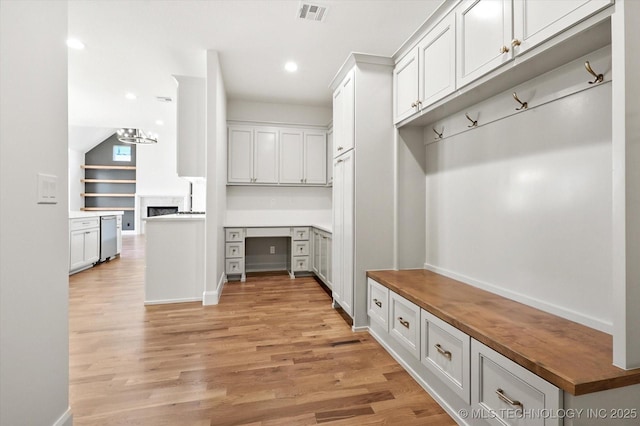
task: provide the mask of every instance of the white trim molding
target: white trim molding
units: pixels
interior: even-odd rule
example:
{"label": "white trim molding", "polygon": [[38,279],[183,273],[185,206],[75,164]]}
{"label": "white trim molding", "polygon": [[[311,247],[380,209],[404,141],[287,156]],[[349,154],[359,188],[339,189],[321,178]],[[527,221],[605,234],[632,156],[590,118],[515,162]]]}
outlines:
{"label": "white trim molding", "polygon": [[66,411],[60,416],[52,426],[73,426],[73,416],[70,407],[68,407]]}
{"label": "white trim molding", "polygon": [[204,306],[217,305],[219,302],[224,286],[224,284],[228,281],[225,273],[222,274],[218,283],[215,291],[204,291],[202,301]]}

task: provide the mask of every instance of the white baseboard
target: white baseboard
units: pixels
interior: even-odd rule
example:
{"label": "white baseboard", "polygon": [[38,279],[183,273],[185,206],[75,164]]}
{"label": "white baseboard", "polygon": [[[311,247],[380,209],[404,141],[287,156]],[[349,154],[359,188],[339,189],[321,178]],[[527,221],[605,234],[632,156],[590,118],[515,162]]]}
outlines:
{"label": "white baseboard", "polygon": [[73,426],[73,417],[70,406],[69,406],[63,415],[51,426]]}
{"label": "white baseboard", "polygon": [[593,317],[556,305],[488,283],[432,265],[425,263],[424,269],[443,275],[481,289],[507,298],[564,318],[584,325],[609,334],[613,333],[613,325],[600,319]]}
{"label": "white baseboard", "polygon": [[218,305],[224,286],[224,284],[228,281],[225,273],[223,273],[219,280],[215,291],[204,291],[202,301],[204,306],[214,305]]}
{"label": "white baseboard", "polygon": [[144,301],[144,306],[150,305],[167,304],[176,303],[197,302],[203,300],[200,298],[181,298],[179,299],[164,299],[158,300]]}

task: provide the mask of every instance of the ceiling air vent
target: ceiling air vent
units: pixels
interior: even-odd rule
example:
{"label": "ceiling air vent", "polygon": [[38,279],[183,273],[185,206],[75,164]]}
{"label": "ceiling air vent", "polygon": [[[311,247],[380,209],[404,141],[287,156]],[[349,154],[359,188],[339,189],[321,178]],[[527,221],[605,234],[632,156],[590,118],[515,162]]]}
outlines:
{"label": "ceiling air vent", "polygon": [[305,2],[301,2],[298,13],[298,18],[304,20],[320,22],[324,20],[327,11],[327,7],[316,4],[313,4]]}

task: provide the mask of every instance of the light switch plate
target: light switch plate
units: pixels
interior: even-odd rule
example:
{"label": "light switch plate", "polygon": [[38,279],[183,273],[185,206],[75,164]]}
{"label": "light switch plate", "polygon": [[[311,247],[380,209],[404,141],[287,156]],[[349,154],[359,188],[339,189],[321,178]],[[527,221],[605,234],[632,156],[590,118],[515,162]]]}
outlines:
{"label": "light switch plate", "polygon": [[38,173],[37,178],[37,204],[57,204],[57,184],[58,176],[53,175]]}

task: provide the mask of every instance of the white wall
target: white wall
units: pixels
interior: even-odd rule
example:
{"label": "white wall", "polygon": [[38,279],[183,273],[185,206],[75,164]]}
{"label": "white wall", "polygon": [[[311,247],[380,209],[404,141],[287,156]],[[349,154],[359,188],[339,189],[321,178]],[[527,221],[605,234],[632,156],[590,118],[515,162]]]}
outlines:
{"label": "white wall", "polygon": [[235,100],[230,100],[228,104],[227,119],[234,121],[253,121],[260,122],[326,126],[332,121],[332,109],[325,107],[318,107],[301,105],[270,103],[255,102]]}
{"label": "white wall", "polygon": [[[9,426],[52,425],[71,425],[68,392],[69,377],[68,336],[68,278],[69,244],[68,223],[67,52],[65,44],[67,33],[67,2],[37,1],[2,1],[0,20],[0,129],[0,258],[0,424]],[[36,178],[38,172],[57,176],[57,205],[36,205]]]}
{"label": "white wall", "polygon": [[85,153],[77,150],[69,149],[68,154],[69,173],[68,174],[69,183],[68,187],[69,193],[69,211],[79,211],[81,207],[84,207],[83,199],[80,194],[84,192],[84,185],[81,181],[84,177],[84,170],[80,168],[85,162]]}
{"label": "white wall", "polygon": [[612,318],[611,189],[611,84],[603,84],[597,87],[432,144],[427,146],[426,207],[426,267],[604,331],[611,331]]}

